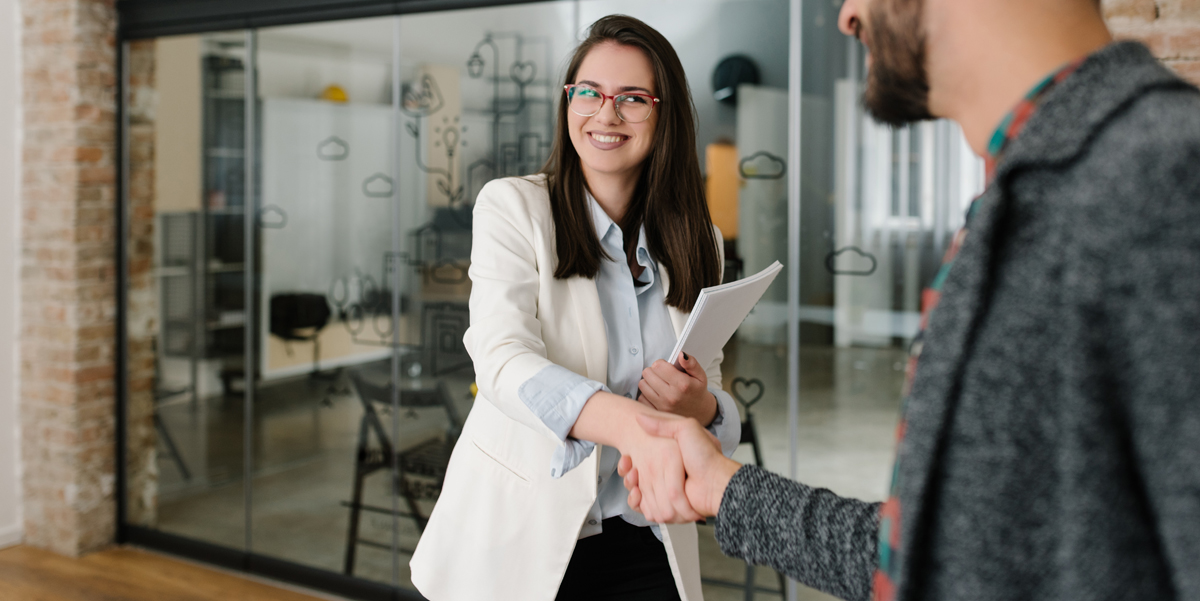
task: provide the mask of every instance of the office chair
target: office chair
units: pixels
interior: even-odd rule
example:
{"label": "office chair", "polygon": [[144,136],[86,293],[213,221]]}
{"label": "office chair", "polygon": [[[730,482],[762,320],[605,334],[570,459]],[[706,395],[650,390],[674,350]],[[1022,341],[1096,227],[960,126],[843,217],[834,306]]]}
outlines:
{"label": "office chair", "polygon": [[[411,518],[419,530],[423,531],[429,518],[417,501],[436,499],[442,487],[451,453],[461,431],[463,423],[443,380],[430,387],[400,387],[400,406],[411,411],[417,408],[442,407],[448,419],[448,426],[444,433],[435,433],[410,441],[402,448],[396,447],[380,416],[381,411],[390,411],[395,390],[390,382],[381,384],[365,376],[362,370],[350,370],[350,378],[363,407],[357,447],[352,501],[341,503],[351,510],[346,544],[344,574],[353,575],[358,545],[390,550],[392,545],[363,538],[359,532],[362,511]],[[363,491],[366,478],[374,472],[392,468],[396,473],[393,492],[403,497],[407,511],[401,511],[363,504]],[[411,548],[401,550],[411,554]]]}
{"label": "office chair", "polygon": [[[341,369],[336,370],[330,374],[322,374],[319,367],[320,355],[320,334],[330,320],[332,313],[324,295],[311,293],[281,293],[270,296],[270,308],[269,333],[284,340],[288,354],[292,355],[291,342],[313,342],[312,369],[308,377],[313,380],[322,380],[331,382],[327,392],[331,393],[342,392],[337,386],[337,382],[341,375]],[[325,406],[331,406],[332,402],[327,395],[322,402]]]}

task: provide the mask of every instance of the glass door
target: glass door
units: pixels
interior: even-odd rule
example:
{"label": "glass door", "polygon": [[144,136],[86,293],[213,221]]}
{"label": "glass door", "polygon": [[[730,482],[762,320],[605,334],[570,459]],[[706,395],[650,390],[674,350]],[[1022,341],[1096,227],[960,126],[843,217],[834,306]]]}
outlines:
{"label": "glass door", "polygon": [[[418,347],[402,279],[393,266],[398,228],[405,227],[397,185],[393,92],[394,17],[258,29],[255,33],[255,102],[257,178],[254,291],[253,422],[254,476],[250,507],[254,553],[390,584],[408,581],[397,573],[393,553],[411,549],[416,537],[393,546],[402,523],[391,514],[398,495],[385,449],[402,447],[419,432],[394,427],[398,399],[387,387],[394,366]],[[421,433],[445,436],[450,427],[434,415],[421,422]]]}

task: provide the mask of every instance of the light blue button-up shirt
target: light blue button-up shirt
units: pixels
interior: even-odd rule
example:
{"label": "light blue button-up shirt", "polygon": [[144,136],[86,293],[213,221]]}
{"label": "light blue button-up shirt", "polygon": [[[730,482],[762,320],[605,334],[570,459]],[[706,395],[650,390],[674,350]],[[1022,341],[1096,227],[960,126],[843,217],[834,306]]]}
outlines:
{"label": "light blue button-up shirt", "polygon": [[[643,271],[639,279],[642,284],[635,287],[631,270],[625,260],[623,232],[589,194],[592,221],[601,244],[609,259],[603,260],[596,281],[608,343],[607,382],[602,384],[560,366],[550,365],[521,385],[518,394],[520,398],[563,442],[552,457],[550,468],[552,477],[559,477],[578,465],[595,450],[595,443],[569,438],[569,433],[588,399],[599,390],[606,390],[636,400],[642,371],[659,359],[669,360],[677,339],[665,301],[665,294],[657,266],[648,249],[644,226],[639,232],[636,258]],[[621,455],[617,449],[604,446],[599,461],[598,497],[581,529],[580,538],[601,533],[603,519],[620,515],[628,523],[639,526],[652,525],[627,505],[628,492],[615,470]],[[740,422],[732,397],[718,387],[709,386],[718,401],[717,416],[709,428],[721,441],[726,454],[732,453],[740,438]],[[655,525],[654,533],[661,537]]]}

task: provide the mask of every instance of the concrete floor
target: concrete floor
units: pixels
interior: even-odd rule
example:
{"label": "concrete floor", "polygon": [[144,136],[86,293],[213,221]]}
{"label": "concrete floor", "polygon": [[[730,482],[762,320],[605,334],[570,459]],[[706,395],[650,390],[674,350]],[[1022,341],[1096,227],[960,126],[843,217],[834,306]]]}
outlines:
{"label": "concrete floor", "polygon": [[[300,379],[260,388],[256,398],[254,433],[256,467],[252,491],[253,551],[330,571],[342,571],[349,511],[340,504],[351,497],[355,451],[362,406],[351,392],[329,395],[331,406],[322,405],[327,385]],[[903,374],[903,351],[895,349],[809,347],[801,350],[801,390],[795,475],[802,482],[866,500],[882,500],[888,485]],[[234,397],[209,399],[194,407],[184,401],[163,408],[160,412],[193,476],[187,482],[161,444],[159,452],[160,493],[158,529],[235,548],[245,547],[242,474],[242,401]],[[736,376],[762,380],[765,394],[752,410],[758,427],[766,469],[787,475],[790,471],[786,394],[786,349],[734,343],[728,349],[723,371],[727,390]],[[407,555],[359,546],[356,576],[408,587]],[[745,563],[722,556],[707,527],[701,527],[701,567],[706,578],[739,583],[745,581]],[[390,544],[394,526],[401,548],[413,549],[419,534],[411,519],[366,513],[362,522],[362,536]],[[401,440],[414,440],[444,429],[446,422],[442,409],[430,408],[401,414]],[[389,479],[380,472],[366,480],[366,503],[391,507]],[[463,416],[469,409],[469,374],[445,380]],[[705,596],[708,601],[745,600],[742,590],[706,583]],[[777,574],[767,568],[756,569],[757,586],[778,590]],[[833,598],[802,587],[799,598],[806,601]],[[734,457],[743,462],[754,462],[750,446],[744,445]],[[755,599],[774,599],[780,595],[759,592]],[[384,415],[385,425],[390,426],[391,415]]]}

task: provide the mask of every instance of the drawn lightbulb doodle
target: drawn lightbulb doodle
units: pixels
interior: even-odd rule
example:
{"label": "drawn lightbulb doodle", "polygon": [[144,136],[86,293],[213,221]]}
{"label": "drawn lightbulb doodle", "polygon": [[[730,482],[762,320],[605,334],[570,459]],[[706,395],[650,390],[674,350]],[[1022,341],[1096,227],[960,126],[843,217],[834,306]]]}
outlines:
{"label": "drawn lightbulb doodle", "polygon": [[[434,148],[440,148],[446,155],[446,168],[432,167],[426,164],[422,158],[420,124],[414,121],[406,123],[405,129],[414,139],[418,169],[430,175],[437,176],[436,187],[439,192],[446,197],[449,206],[453,208],[465,198],[466,187],[456,181],[454,170],[455,161],[453,160],[459,148],[467,146],[462,134],[467,129],[465,125],[460,125],[461,117],[456,115],[452,117],[446,115],[441,118],[441,124],[434,127],[433,134],[440,138],[434,141]],[[425,77],[432,82],[432,78]],[[436,89],[435,82],[432,89]]]}

